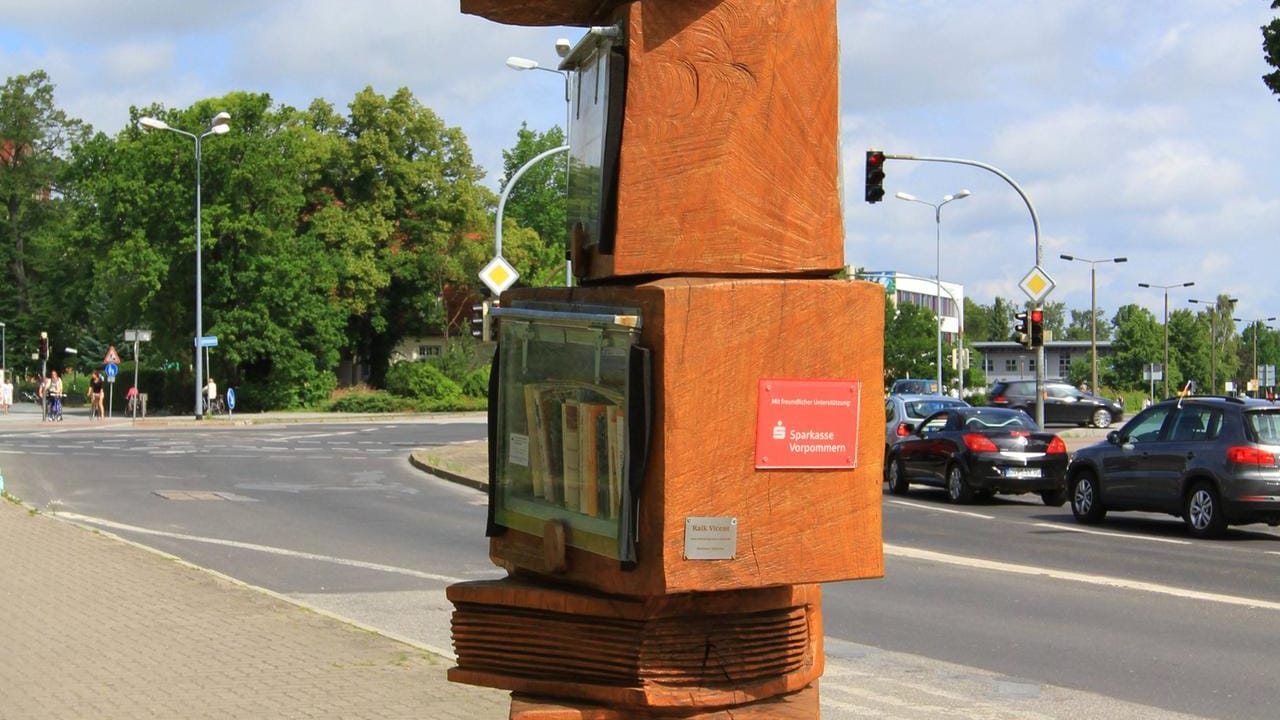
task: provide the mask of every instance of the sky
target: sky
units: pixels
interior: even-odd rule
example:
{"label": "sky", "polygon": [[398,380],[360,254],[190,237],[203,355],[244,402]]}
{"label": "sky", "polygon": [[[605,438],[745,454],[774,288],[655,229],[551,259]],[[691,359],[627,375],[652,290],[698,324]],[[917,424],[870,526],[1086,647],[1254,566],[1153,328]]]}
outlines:
{"label": "sky", "polygon": [[[1238,298],[1237,316],[1251,320],[1280,315],[1280,102],[1259,79],[1272,69],[1264,61],[1260,28],[1276,15],[1268,0],[1038,0],[838,0],[846,264],[931,277],[964,285],[966,297],[987,305],[997,296],[1022,303],[1019,282],[1037,263],[1031,211],[1013,185],[978,166],[890,159],[886,165],[886,200],[874,205],[863,202],[864,153],[869,147],[900,155],[965,159],[996,167],[1016,183],[1034,206],[1040,227],[1040,266],[1057,284],[1046,300],[1086,311],[1090,304],[1090,264],[1059,259],[1063,253],[1093,260],[1127,256],[1127,264],[1097,263],[1097,304],[1110,318],[1121,304],[1138,303],[1162,319],[1165,291],[1137,285],[1196,285],[1168,290],[1170,312],[1225,293]],[[112,136],[127,124],[130,107],[158,103],[174,109],[234,91],[266,92],[278,103],[302,108],[321,97],[342,109],[365,86],[387,96],[404,86],[448,124],[462,129],[495,191],[501,175],[501,151],[512,146],[522,121],[537,131],[564,124],[563,79],[550,72],[510,70],[505,58],[518,55],[555,68],[555,39],[580,40],[581,28],[521,28],[460,14],[457,0],[372,0],[357,4],[332,0],[229,0],[207,5],[141,0],[47,0],[41,3],[0,0],[0,78],[44,69],[53,80],[58,106]],[[933,208],[894,198],[901,191],[933,204],[963,189],[973,194],[943,206],[939,225]]]}

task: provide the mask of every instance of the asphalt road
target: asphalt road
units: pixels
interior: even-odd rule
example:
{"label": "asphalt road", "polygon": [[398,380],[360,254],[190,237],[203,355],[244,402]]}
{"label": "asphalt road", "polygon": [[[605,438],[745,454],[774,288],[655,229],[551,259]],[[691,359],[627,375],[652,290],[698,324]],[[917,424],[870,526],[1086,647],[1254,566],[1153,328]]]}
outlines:
{"label": "asphalt road", "polygon": [[[885,496],[886,579],[832,584],[823,589],[828,664],[822,687],[824,717],[1096,717],[1165,718],[1177,712],[1220,718],[1270,717],[1280,641],[1280,583],[1274,570],[1280,551],[1280,533],[1253,525],[1218,542],[1190,541],[1177,519],[1151,515],[1115,516],[1098,529],[1077,527],[1066,508],[1046,508],[1035,499],[1003,498],[959,509],[944,502],[942,492],[920,489],[905,498]],[[455,581],[502,575],[486,558],[483,494],[424,475],[406,461],[410,449],[484,436],[485,426],[476,418],[444,421],[138,428],[70,422],[60,425],[0,424],[0,461],[9,491],[31,505],[60,513],[403,638],[448,652],[448,605],[442,589]]]}

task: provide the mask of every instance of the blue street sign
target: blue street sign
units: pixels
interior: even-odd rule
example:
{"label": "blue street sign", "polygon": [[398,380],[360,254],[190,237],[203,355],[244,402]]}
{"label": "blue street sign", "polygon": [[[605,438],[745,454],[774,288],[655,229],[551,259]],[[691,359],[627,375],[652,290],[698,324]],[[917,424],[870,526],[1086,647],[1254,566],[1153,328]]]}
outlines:
{"label": "blue street sign", "polygon": [[203,336],[198,339],[197,346],[203,348],[218,347],[218,338],[215,336]]}
{"label": "blue street sign", "polygon": [[104,367],[104,373],[108,380],[114,381],[114,379],[118,373],[118,365],[115,363],[106,363]]}
{"label": "blue street sign", "polygon": [[229,409],[234,410],[236,403],[235,397],[235,392],[233,388],[228,388],[226,392],[226,402]]}

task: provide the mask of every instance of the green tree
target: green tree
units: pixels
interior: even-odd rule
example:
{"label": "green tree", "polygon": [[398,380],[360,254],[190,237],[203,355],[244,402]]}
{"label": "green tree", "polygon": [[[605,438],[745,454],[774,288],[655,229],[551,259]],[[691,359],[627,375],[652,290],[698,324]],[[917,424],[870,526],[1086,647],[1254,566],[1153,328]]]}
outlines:
{"label": "green tree", "polygon": [[[1264,56],[1267,63],[1277,69],[1262,77],[1267,87],[1275,94],[1280,95],[1280,17],[1277,17],[1262,28]],[[1271,5],[1271,9],[1280,9],[1280,0],[1274,0]]]}
{"label": "green tree", "polygon": [[991,315],[991,309],[978,303],[967,296],[964,299],[964,330],[967,341],[984,341],[990,339]]}
{"label": "green tree", "polygon": [[1161,364],[1163,355],[1163,335],[1161,326],[1153,314],[1141,306],[1131,304],[1120,307],[1113,320],[1117,329],[1109,371],[1103,383],[1121,389],[1135,390],[1147,387],[1142,371],[1152,363]]}
{"label": "green tree", "polygon": [[906,302],[895,304],[891,296],[886,292],[884,359],[884,378],[886,388],[893,380],[901,378],[936,377],[936,316],[928,309]]}
{"label": "green tree", "polygon": [[1013,321],[1016,305],[1013,301],[996,297],[991,307],[990,323],[986,339],[992,341],[1009,341],[1012,336]]}
{"label": "green tree", "polygon": [[[62,264],[68,260],[59,237],[68,224],[61,198],[64,191],[63,173],[69,149],[88,135],[90,128],[55,106],[54,85],[44,71],[36,70],[28,74],[9,77],[0,89],[0,256],[6,282],[0,282],[0,311],[7,320],[8,341],[21,347],[34,349],[39,330],[48,330],[58,353],[74,331],[71,317],[41,302],[53,297],[72,297],[80,293],[79,283],[68,285],[83,274]],[[42,294],[41,288],[52,286],[60,290]],[[42,278],[42,274],[54,274],[51,278]]]}
{"label": "green tree", "polygon": [[369,365],[373,384],[381,384],[396,344],[403,338],[436,330],[448,337],[452,328],[460,328],[468,321],[469,303],[455,316],[447,299],[459,288],[476,288],[478,271],[492,253],[487,210],[493,205],[493,195],[478,184],[483,172],[475,165],[461,130],[450,127],[403,88],[386,98],[367,88],[354,97],[344,132],[351,145],[350,174],[339,183],[335,180],[337,200],[348,206],[361,206],[366,216],[375,222],[373,241],[378,248],[379,266],[384,269],[390,282],[376,292],[376,302],[352,320],[358,357]]}

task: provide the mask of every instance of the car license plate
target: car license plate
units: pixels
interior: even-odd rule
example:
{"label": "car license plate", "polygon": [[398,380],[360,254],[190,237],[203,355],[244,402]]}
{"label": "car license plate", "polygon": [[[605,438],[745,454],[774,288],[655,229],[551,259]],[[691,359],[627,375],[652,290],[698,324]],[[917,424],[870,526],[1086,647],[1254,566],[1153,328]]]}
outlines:
{"label": "car license plate", "polygon": [[1014,478],[1037,478],[1041,477],[1041,472],[1040,468],[1030,467],[1006,467],[1004,473],[1005,477]]}

